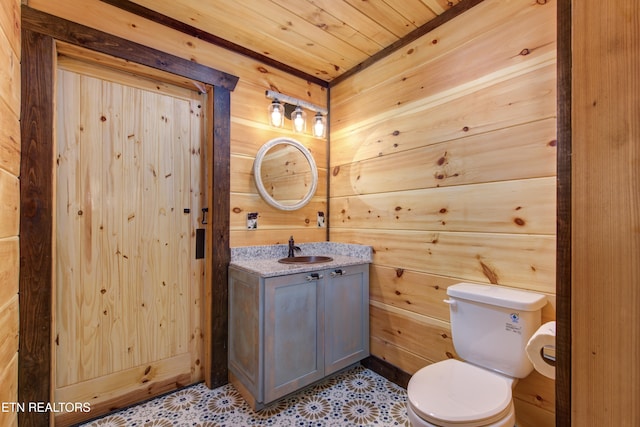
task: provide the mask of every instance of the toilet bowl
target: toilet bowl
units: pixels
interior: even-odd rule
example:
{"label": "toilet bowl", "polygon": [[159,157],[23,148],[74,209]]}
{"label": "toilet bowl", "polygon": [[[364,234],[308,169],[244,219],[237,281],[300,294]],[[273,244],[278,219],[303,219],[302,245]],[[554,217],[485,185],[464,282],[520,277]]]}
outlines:
{"label": "toilet bowl", "polygon": [[451,359],[433,364],[421,369],[412,376],[407,389],[408,399],[407,411],[412,427],[513,427],[516,423],[511,390],[514,380],[455,359]]}

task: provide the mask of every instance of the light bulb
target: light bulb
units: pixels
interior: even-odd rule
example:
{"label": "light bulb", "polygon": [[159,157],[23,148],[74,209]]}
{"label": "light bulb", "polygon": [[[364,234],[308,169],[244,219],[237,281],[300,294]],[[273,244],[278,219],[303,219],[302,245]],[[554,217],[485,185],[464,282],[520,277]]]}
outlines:
{"label": "light bulb", "polygon": [[303,133],[306,129],[306,114],[298,105],[292,114],[293,130],[298,133]]}
{"label": "light bulb", "polygon": [[283,107],[277,99],[270,104],[268,109],[269,111],[270,124],[274,127],[282,127],[284,122]]}
{"label": "light bulb", "polygon": [[313,135],[316,137],[324,137],[325,129],[325,121],[324,116],[320,113],[319,112],[314,116],[313,125]]}

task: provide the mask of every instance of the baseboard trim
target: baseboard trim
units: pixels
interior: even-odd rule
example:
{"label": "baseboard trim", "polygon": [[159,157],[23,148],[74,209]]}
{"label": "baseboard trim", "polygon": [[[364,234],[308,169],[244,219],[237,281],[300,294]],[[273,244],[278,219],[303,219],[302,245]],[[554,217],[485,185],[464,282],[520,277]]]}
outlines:
{"label": "baseboard trim", "polygon": [[406,389],[411,375],[386,361],[373,356],[369,356],[361,361],[362,366],[382,376],[388,380]]}

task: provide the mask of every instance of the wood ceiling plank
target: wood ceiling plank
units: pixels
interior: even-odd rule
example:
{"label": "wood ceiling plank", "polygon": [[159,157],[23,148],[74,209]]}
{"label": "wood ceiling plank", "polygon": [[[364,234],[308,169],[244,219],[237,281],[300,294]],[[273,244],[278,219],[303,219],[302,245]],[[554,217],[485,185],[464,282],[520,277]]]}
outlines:
{"label": "wood ceiling plank", "polygon": [[[310,52],[315,52],[315,45],[323,49],[317,52],[320,56],[329,52],[334,52],[347,58],[362,57],[363,52],[320,28],[316,25],[304,19],[289,9],[288,5],[281,6],[278,2],[258,2],[249,4],[231,1],[227,2],[233,10],[255,18],[254,25],[261,25],[268,29],[273,25],[273,31],[262,30],[262,32],[278,37],[282,43],[305,49],[310,49]],[[307,2],[297,2],[303,4]]]}
{"label": "wood ceiling plank", "polygon": [[361,51],[367,54],[367,56],[374,54],[379,51],[382,46],[376,41],[368,37],[361,33],[347,22],[332,15],[330,11],[327,11],[316,5],[311,1],[287,0],[270,0],[274,3],[294,13],[302,19]]}
{"label": "wood ceiling plank", "polygon": [[456,4],[462,0],[453,0],[455,1],[447,0],[420,0],[424,4],[435,13],[439,15],[443,13],[450,8],[456,3]]}
{"label": "wood ceiling plank", "polygon": [[379,25],[385,28],[392,33],[398,38],[400,38],[416,28],[417,26],[403,16],[382,0],[371,0],[364,2],[360,0],[343,0],[366,15]]}
{"label": "wood ceiling plank", "polygon": [[347,23],[365,37],[376,43],[382,48],[396,41],[397,37],[391,32],[384,27],[380,25],[374,20],[351,5],[344,1],[326,0],[308,0],[313,4],[340,20]]}
{"label": "wood ceiling plank", "polygon": [[402,1],[385,0],[387,4],[417,27],[429,21],[438,15],[430,8],[418,0]]}
{"label": "wood ceiling plank", "polygon": [[[197,4],[184,0],[177,1],[159,0],[136,0],[136,3],[157,11],[210,32],[232,42],[287,64],[293,64],[297,68],[310,74],[330,79],[336,76],[339,70],[348,69],[366,58],[366,54],[347,44],[271,2],[260,2],[249,5],[233,1],[218,1],[215,5],[203,2]],[[242,25],[229,25],[230,22],[240,22]]]}

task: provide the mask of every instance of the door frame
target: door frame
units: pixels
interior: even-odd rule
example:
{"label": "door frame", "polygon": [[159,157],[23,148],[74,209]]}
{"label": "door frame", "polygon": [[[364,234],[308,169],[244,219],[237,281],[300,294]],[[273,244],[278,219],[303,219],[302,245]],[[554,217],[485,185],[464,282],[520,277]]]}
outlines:
{"label": "door frame", "polygon": [[571,426],[572,376],[572,268],[571,240],[572,202],[571,196],[572,150],[572,75],[572,0],[558,0],[557,7],[557,155],[556,260],[556,348],[558,356],[556,363],[555,394],[555,414],[556,426]]}
{"label": "door frame", "polygon": [[[18,401],[23,402],[53,402],[53,347],[55,340],[53,325],[54,270],[55,262],[54,227],[55,187],[53,179],[55,160],[54,147],[54,113],[56,58],[56,43],[60,41],[198,81],[212,88],[208,92],[207,135],[213,150],[208,164],[209,172],[208,179],[211,231],[207,280],[205,284],[205,335],[204,358],[205,381],[209,387],[216,387],[227,383],[227,270],[230,258],[229,233],[230,181],[230,95],[238,81],[237,77],[157,50],[38,11],[23,5],[21,10],[22,24],[21,95],[21,151],[20,266],[19,292],[20,296],[20,331],[18,385]],[[19,425],[50,425],[54,422],[50,412],[26,411],[19,414]]]}

